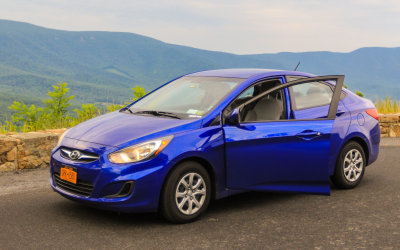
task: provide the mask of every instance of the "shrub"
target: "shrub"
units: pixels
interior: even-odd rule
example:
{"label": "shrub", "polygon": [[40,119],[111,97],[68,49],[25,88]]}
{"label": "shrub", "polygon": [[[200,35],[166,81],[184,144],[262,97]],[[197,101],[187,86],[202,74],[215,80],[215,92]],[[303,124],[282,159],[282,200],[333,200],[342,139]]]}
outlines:
{"label": "shrub", "polygon": [[79,120],[82,121],[84,121],[93,118],[102,112],[93,104],[82,104],[82,109],[74,109],[74,111],[77,115]]}
{"label": "shrub", "polygon": [[[23,102],[16,101],[8,108],[14,111],[12,117],[12,121],[5,121],[4,124],[0,124],[0,133],[4,133],[17,131],[26,132],[47,129],[54,129],[74,126],[84,121],[95,117],[104,113],[118,110],[129,104],[114,104],[107,106],[107,110],[100,109],[94,104],[82,104],[81,108],[74,109],[75,116],[70,116],[68,110],[71,105],[71,101],[75,96],[68,96],[69,89],[66,83],[58,83],[52,86],[54,91],[49,91],[47,95],[49,99],[43,100],[45,107],[36,107],[34,104],[29,107]],[[133,96],[132,100],[137,100],[147,94],[141,86],[135,86],[133,89]]]}
{"label": "shrub", "polygon": [[361,96],[359,97],[364,97],[364,95],[361,91],[357,90],[356,91],[356,95]]}
{"label": "shrub", "polygon": [[[12,105],[8,108],[15,111],[11,118],[16,127],[19,125],[23,127],[23,131],[29,131],[34,130],[41,129],[41,124],[39,121],[43,115],[43,108],[36,108],[35,105],[31,105],[28,109],[28,106],[23,102],[14,101]],[[9,127],[12,124],[8,124]]]}
{"label": "shrub", "polygon": [[145,95],[146,95],[146,93],[144,89],[144,88],[141,87],[137,85],[133,88],[132,87],[133,93],[133,101],[135,101],[139,99]]}
{"label": "shrub", "polygon": [[379,113],[383,114],[400,113],[400,101],[395,99],[391,100],[393,99],[389,97],[387,97],[383,100],[379,100],[379,99],[375,101],[375,105]]}
{"label": "shrub", "polygon": [[107,106],[107,111],[110,112],[111,112],[122,109],[125,105],[117,104],[114,104]]}
{"label": "shrub", "polygon": [[59,122],[63,123],[67,117],[66,115],[68,111],[67,108],[71,106],[70,101],[75,97],[73,96],[67,96],[68,91],[69,93],[69,88],[67,88],[67,83],[59,83],[56,85],[52,86],[54,90],[53,92],[51,91],[48,92],[49,99],[43,100],[43,102],[46,106],[46,112],[48,115],[48,120],[54,124],[60,123]]}

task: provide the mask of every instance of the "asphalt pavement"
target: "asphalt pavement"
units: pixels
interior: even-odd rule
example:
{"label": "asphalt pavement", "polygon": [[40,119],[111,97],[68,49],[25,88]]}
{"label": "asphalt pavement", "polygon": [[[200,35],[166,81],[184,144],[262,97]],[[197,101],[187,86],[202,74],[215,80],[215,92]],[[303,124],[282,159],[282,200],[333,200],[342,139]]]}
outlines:
{"label": "asphalt pavement", "polygon": [[219,249],[400,249],[400,153],[399,140],[384,140],[378,161],[367,168],[363,181],[358,187],[352,190],[340,190],[333,188],[330,196],[294,194],[260,193],[252,192],[238,195],[213,202],[208,211],[200,220],[189,224],[179,225],[169,224],[155,214],[121,214],[89,208],[63,198],[51,190],[48,184],[48,169],[0,174],[0,249],[200,249],[204,248]]}

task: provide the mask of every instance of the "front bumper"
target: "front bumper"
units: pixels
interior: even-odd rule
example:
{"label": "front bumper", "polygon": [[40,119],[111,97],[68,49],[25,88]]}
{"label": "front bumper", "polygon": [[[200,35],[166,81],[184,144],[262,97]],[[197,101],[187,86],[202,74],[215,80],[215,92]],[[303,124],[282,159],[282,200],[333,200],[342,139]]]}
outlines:
{"label": "front bumper", "polygon": [[[160,192],[165,175],[165,169],[168,164],[167,157],[159,157],[138,163],[119,165],[113,164],[102,158],[93,162],[89,163],[76,162],[62,157],[58,149],[52,153],[50,165],[51,172],[50,183],[52,188],[57,192],[66,198],[103,209],[124,212],[152,212],[157,211]],[[85,195],[73,192],[57,184],[55,175],[59,174],[61,166],[67,166],[76,169],[78,177],[78,182],[91,183],[93,187],[92,191]],[[125,183],[133,183],[132,188],[126,195],[120,196],[116,195],[121,189]],[[85,150],[91,150],[95,153],[100,153],[93,150],[95,147],[86,145]]]}

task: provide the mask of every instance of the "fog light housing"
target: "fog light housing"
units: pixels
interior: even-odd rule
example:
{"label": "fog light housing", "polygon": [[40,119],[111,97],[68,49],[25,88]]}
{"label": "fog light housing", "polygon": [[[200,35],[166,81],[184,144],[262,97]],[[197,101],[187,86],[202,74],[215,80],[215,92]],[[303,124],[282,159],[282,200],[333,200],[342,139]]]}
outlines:
{"label": "fog light housing", "polygon": [[[134,181],[128,181],[120,183],[122,182],[113,184],[108,187],[109,190],[108,191],[109,193],[113,188],[115,193],[115,185],[116,185],[120,186],[119,190],[116,193],[108,195],[105,195],[104,198],[121,198],[129,196],[132,192],[134,187]],[[122,183],[122,187],[121,185]],[[105,192],[107,193],[107,191]]]}

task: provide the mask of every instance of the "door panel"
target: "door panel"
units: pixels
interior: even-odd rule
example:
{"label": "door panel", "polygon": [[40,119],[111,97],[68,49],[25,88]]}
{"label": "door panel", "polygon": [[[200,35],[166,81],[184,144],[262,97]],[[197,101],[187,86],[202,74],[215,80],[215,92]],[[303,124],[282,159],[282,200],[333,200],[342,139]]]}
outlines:
{"label": "door panel", "polygon": [[[329,188],[328,169],[326,165],[329,155],[330,138],[333,122],[332,120],[322,120],[320,121],[282,121],[263,123],[253,123],[244,125],[239,127],[235,126],[225,126],[224,129],[226,141],[227,169],[227,181],[228,187],[233,188],[255,190],[305,192],[325,194],[329,194]],[[313,131],[316,133],[310,138],[301,138],[300,133],[307,133],[307,131]]]}
{"label": "door panel", "polygon": [[[232,114],[238,114],[238,122],[232,125],[226,124],[224,126],[227,179],[228,188],[236,189],[300,192],[330,194],[329,173],[329,167],[333,126],[337,115],[340,116],[342,111],[338,106],[343,83],[344,76],[328,76],[326,77],[315,77],[293,81],[271,89],[239,106]],[[305,109],[296,112],[296,119],[289,120],[242,122],[241,113],[245,114],[253,104],[275,91],[293,86],[316,81],[325,81],[334,79],[336,83],[330,105],[322,106],[310,111]],[[320,117],[323,111],[325,117]]]}

